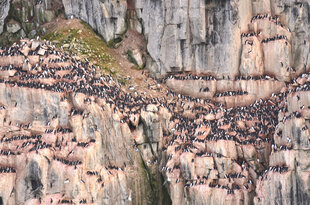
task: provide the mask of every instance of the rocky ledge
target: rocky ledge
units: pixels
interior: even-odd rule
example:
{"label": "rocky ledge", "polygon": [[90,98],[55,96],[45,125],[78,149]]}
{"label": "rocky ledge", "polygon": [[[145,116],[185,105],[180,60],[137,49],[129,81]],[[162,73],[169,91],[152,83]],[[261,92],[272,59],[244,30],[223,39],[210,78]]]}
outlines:
{"label": "rocky ledge", "polygon": [[[140,92],[126,93],[112,76],[102,76],[98,69],[85,59],[81,59],[58,50],[49,41],[22,40],[20,44],[15,44],[9,48],[0,48],[0,125],[1,129],[0,158],[0,185],[0,200],[4,204],[56,204],[60,203],[115,204],[293,204],[308,204],[310,200],[308,191],[309,169],[308,151],[309,147],[310,105],[309,101],[310,75],[305,73],[285,84],[273,84],[277,89],[272,93],[266,89],[256,96],[252,90],[231,91],[213,76],[176,76],[166,81],[181,80],[185,82],[208,81],[216,86],[218,91],[213,93],[210,99],[203,96],[194,97],[171,90],[166,90],[167,96],[152,98]],[[272,81],[268,75],[249,79],[239,78],[241,84],[261,83],[255,81]],[[252,94],[253,101],[241,102],[240,96]],[[230,104],[216,99],[222,97],[228,98],[235,103]],[[201,91],[208,91],[205,86]]]}

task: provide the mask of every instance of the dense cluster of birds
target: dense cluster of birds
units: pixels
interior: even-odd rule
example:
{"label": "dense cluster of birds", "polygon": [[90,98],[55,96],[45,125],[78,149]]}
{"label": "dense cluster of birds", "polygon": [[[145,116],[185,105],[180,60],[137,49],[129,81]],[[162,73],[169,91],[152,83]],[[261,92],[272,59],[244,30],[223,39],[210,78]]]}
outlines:
{"label": "dense cluster of birds", "polygon": [[7,135],[5,135],[1,138],[1,142],[6,142],[10,143],[10,142],[18,140],[29,140],[31,139],[36,140],[34,139],[40,140],[42,137],[42,135],[34,135],[30,136],[24,135],[12,136],[9,138],[5,136]]}
{"label": "dense cluster of birds", "polygon": [[[74,59],[68,54],[52,49],[46,51],[38,64],[31,66],[30,71],[25,71],[22,66],[9,65],[0,67],[0,71],[15,70],[14,77],[0,79],[0,83],[13,87],[23,87],[44,90],[61,93],[82,93],[89,96],[83,100],[85,104],[95,103],[99,99],[104,100],[114,113],[118,113],[120,117],[120,123],[126,123],[132,127],[135,121],[139,120],[139,114],[144,110],[148,104],[153,104],[162,109],[166,109],[173,115],[170,119],[171,129],[164,132],[165,143],[163,149],[167,151],[169,147],[173,147],[174,154],[169,155],[167,161],[173,161],[175,155],[185,152],[193,153],[198,157],[204,156],[221,158],[223,154],[202,150],[197,144],[201,143],[216,142],[221,140],[234,142],[239,145],[253,145],[257,147],[262,147],[272,145],[273,151],[285,151],[292,148],[287,146],[276,146],[272,137],[279,122],[283,122],[293,117],[301,117],[298,112],[289,114],[279,121],[278,116],[279,112],[288,113],[287,105],[283,103],[288,93],[310,90],[310,83],[306,83],[301,87],[274,95],[269,99],[260,99],[248,106],[241,106],[234,108],[225,108],[221,103],[214,103],[210,100],[202,99],[175,93],[168,89],[165,97],[151,98],[147,96],[134,95],[129,92],[123,92],[120,85],[109,75],[103,76],[98,74],[98,69],[87,60],[81,61]],[[36,135],[30,136],[21,135],[8,138],[3,135],[1,142],[9,143],[19,140],[25,140],[19,149],[32,146],[28,151],[36,151],[37,154],[40,149],[49,149],[61,151],[62,147],[68,145],[68,139],[60,138],[56,140],[55,146],[42,141],[42,135]],[[197,176],[197,180],[187,180],[184,184],[185,188],[208,183],[209,187],[226,189],[228,194],[233,194],[235,190],[248,189],[253,182],[250,178],[242,187],[237,184],[221,185],[215,181],[210,182],[207,176]],[[9,48],[0,48],[0,56],[16,56],[23,55],[20,51],[27,43],[15,44]],[[172,79],[179,80],[217,80],[212,76],[200,76],[188,74],[186,75],[175,75],[165,78],[162,82]],[[81,160],[70,158],[74,151],[70,151],[67,158],[54,156],[53,159],[66,165],[76,167],[82,164]],[[277,80],[272,76],[239,76],[234,80]],[[72,134],[72,129],[60,127],[56,129],[45,129],[45,134]],[[216,93],[213,97],[247,95],[247,91],[229,91],[221,93]],[[180,169],[180,163],[171,163],[160,170],[170,173]],[[230,184],[233,179],[248,178],[243,173],[233,173],[224,175]],[[82,110],[74,107],[68,112],[68,116],[81,115],[86,119],[89,115]],[[279,18],[266,14],[253,17],[251,23],[258,19],[266,18],[279,24]],[[74,137],[70,140],[79,147],[86,148],[95,142],[94,138],[87,142],[77,142]],[[287,166],[270,167],[266,170],[282,173],[288,171]],[[247,170],[252,166],[244,160],[234,160],[243,169]],[[113,170],[123,171],[125,168],[111,165],[105,168],[111,175]],[[194,103],[189,116],[183,115],[187,107],[187,102]],[[262,40],[266,42],[281,39],[287,40],[287,36],[278,36]],[[256,36],[262,33],[243,33],[240,37],[247,37]],[[99,176],[98,171],[87,171],[85,175],[94,176]],[[14,152],[1,150],[0,154],[9,155]],[[38,48],[34,51],[30,51],[29,55],[38,55]],[[210,92],[209,88],[205,87],[200,89],[201,92]],[[60,62],[65,64],[62,66],[51,66]],[[44,63],[43,57],[49,58],[48,63]],[[102,186],[105,186],[100,176],[97,182],[102,182]],[[69,100],[64,95],[60,101]],[[70,203],[73,201],[63,201],[59,203]],[[79,202],[86,203],[86,199]],[[26,58],[25,63],[30,63]],[[178,178],[176,182],[181,182]]]}
{"label": "dense cluster of birds", "polygon": [[247,95],[248,95],[248,92],[246,91],[239,90],[237,91],[227,91],[219,93],[215,93],[214,96],[215,97],[221,97],[232,96]]}
{"label": "dense cluster of birds", "polygon": [[75,166],[75,169],[77,165],[81,165],[82,163],[83,162],[79,160],[75,160],[71,161],[66,159],[55,157],[57,156],[53,156],[53,160],[56,160],[64,164],[71,166]]}
{"label": "dense cluster of birds", "polygon": [[[284,123],[288,120],[294,117],[301,118],[302,114],[297,111],[290,113],[287,108],[287,96],[296,92],[305,91],[310,91],[310,84],[308,80],[302,84],[297,83],[297,79],[308,79],[310,74],[306,73],[299,76],[288,84],[289,89],[277,94],[272,94],[271,99],[261,99],[248,106],[239,107],[226,109],[222,107],[196,108],[202,105],[196,105],[193,111],[203,110],[204,114],[197,113],[193,119],[175,114],[171,119],[174,125],[170,132],[166,133],[167,138],[166,147],[173,146],[175,154],[168,154],[167,161],[174,161],[174,155],[180,155],[180,152],[188,152],[195,153],[196,156],[221,157],[220,153],[209,153],[201,151],[197,143],[206,143],[207,141],[232,140],[241,145],[246,145],[251,144],[261,148],[270,144],[273,152],[288,151],[294,149],[289,144],[291,140],[287,138],[288,145],[276,145],[273,138],[274,134],[282,137],[282,130],[275,134],[275,131],[279,123]],[[280,166],[267,167],[261,174],[272,172],[284,173],[290,171],[285,164]],[[204,176],[198,180],[190,180],[185,183],[184,187],[189,188],[193,186],[204,184],[207,182],[208,176]],[[171,173],[176,169],[180,169],[180,164],[176,163],[169,163],[170,166],[166,166],[162,168],[163,172]],[[240,127],[239,122],[253,122],[254,126],[250,126]],[[210,187],[215,188],[221,188],[226,187],[225,185],[210,183]],[[210,114],[214,116],[221,115],[220,119],[214,117],[207,120],[203,118]],[[251,166],[244,161],[239,165],[243,168],[247,168]],[[247,190],[253,181],[249,179],[248,184],[244,184],[243,188]],[[233,194],[236,189],[228,188],[228,194]],[[309,109],[310,106],[301,105],[300,109]],[[306,125],[301,128],[301,131],[305,131],[309,128]],[[245,177],[243,174],[235,174],[232,176]],[[300,95],[296,95],[296,100],[301,101]],[[224,175],[229,180],[234,177],[228,175]],[[279,113],[282,113],[283,118],[278,118]],[[258,175],[259,179],[263,179],[262,175]],[[180,178],[175,181],[180,183]],[[198,129],[205,130],[197,132]],[[206,130],[211,128],[211,132]]]}
{"label": "dense cluster of birds", "polygon": [[279,174],[285,173],[289,171],[289,168],[288,167],[283,165],[284,166],[271,166],[262,173],[260,174],[258,178],[261,180],[267,180],[268,178],[268,174],[273,172],[274,173],[281,173]]}
{"label": "dense cluster of birds", "polygon": [[255,33],[257,32],[252,32],[248,33],[243,33],[241,34],[241,38],[248,37],[258,36],[262,33],[261,32]]}
{"label": "dense cluster of birds", "polygon": [[87,171],[86,175],[87,174],[88,175],[92,175],[90,176],[94,175],[98,176],[99,173],[96,171]]}
{"label": "dense cluster of birds", "polygon": [[259,14],[255,16],[253,16],[250,22],[252,23],[256,20],[258,20],[269,19],[270,15],[268,13],[266,14]]}
{"label": "dense cluster of birds", "polygon": [[[210,76],[211,75],[205,76],[200,76],[188,74],[186,75],[178,75],[170,76],[161,81],[163,81],[165,82],[170,79],[181,80],[203,80],[207,81],[212,80],[217,80],[216,77]],[[237,81],[242,80],[277,80],[277,78],[273,76],[265,75],[258,75],[254,76],[248,75],[250,76],[237,76],[233,79]],[[203,88],[200,88],[200,92],[207,92],[211,90],[207,87]],[[230,77],[228,76],[223,76],[222,79],[225,80],[225,79],[230,80]],[[297,71],[293,68],[290,68],[288,69],[293,70]]]}
{"label": "dense cluster of birds", "polygon": [[164,80],[163,78],[163,82],[167,81],[168,79],[183,80],[208,80],[206,81],[211,80],[216,80],[216,78],[215,77],[210,75],[208,76],[200,76],[189,74],[185,75],[171,75],[167,77]]}
{"label": "dense cluster of birds", "polygon": [[8,156],[13,155],[17,155],[14,151],[8,150],[1,150],[0,153],[0,155]]}
{"label": "dense cluster of birds", "polygon": [[59,199],[58,204],[73,204],[73,200],[71,199],[72,200],[63,199],[61,200],[60,201]]}
{"label": "dense cluster of birds", "polygon": [[[271,22],[272,22],[281,27],[284,28],[284,26],[280,21],[280,20],[279,16],[275,15],[276,16],[272,16],[268,13],[266,14],[258,14],[255,16],[253,16],[250,22],[253,23],[258,20],[262,20],[266,19],[270,21]],[[288,28],[287,29],[290,33],[290,29]]]}
{"label": "dense cluster of birds", "polygon": [[16,172],[15,168],[11,167],[0,167],[0,173],[16,173]]}
{"label": "dense cluster of birds", "polygon": [[282,40],[283,40],[283,39],[287,41],[289,39],[284,35],[276,35],[276,36],[268,38],[262,40],[262,43],[267,43],[271,41]]}
{"label": "dense cluster of birds", "polygon": [[237,76],[236,75],[235,80],[277,80],[276,78],[271,76],[265,75],[263,76]]}

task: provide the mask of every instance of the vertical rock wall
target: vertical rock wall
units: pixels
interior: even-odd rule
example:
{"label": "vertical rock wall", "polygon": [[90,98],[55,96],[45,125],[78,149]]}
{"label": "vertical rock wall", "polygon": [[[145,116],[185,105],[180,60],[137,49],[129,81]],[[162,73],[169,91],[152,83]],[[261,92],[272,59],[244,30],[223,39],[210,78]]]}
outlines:
{"label": "vertical rock wall", "polygon": [[[158,77],[164,76],[168,73],[175,73],[187,71],[196,73],[211,74],[219,78],[226,76],[234,77],[240,75],[278,75],[278,80],[285,81],[290,79],[292,74],[286,72],[286,67],[292,67],[296,70],[296,74],[306,71],[309,66],[309,41],[309,2],[305,0],[294,2],[287,0],[278,0],[272,1],[264,0],[260,1],[246,0],[242,1],[232,0],[227,1],[203,0],[161,1],[143,0],[110,0],[106,1],[94,0],[89,1],[79,0],[62,0],[67,17],[77,17],[88,23],[108,42],[122,35],[128,27],[144,33],[147,44],[147,50],[150,56],[148,59],[147,68]],[[261,43],[263,39],[275,37],[277,35],[284,35],[288,38],[287,45],[278,41],[266,44]],[[268,14],[273,17],[278,16],[279,25],[274,21],[262,20],[251,21],[252,17],[258,14]],[[8,12],[9,1],[2,0],[0,22],[4,20]],[[242,33],[253,33],[262,32],[261,36],[246,38],[240,38]],[[49,17],[48,10],[49,0],[43,0],[44,13]],[[253,42],[253,45],[245,44],[246,40]],[[35,24],[41,22],[40,18],[36,18]],[[22,26],[25,32],[26,27]],[[38,11],[40,6],[36,6]]]}
{"label": "vertical rock wall", "polygon": [[126,1],[122,0],[109,0],[105,1],[99,0],[63,0],[63,3],[65,10],[66,15],[70,18],[71,16],[79,18],[87,23],[103,37],[107,41],[109,41],[116,38],[122,34],[126,31],[126,19],[127,5]]}
{"label": "vertical rock wall", "polygon": [[0,3],[0,35],[3,31],[4,23],[5,19],[7,16],[9,12],[10,4],[10,0],[1,0]]}
{"label": "vertical rock wall", "polygon": [[[163,132],[169,119],[169,114],[155,107],[141,111],[137,109],[134,113],[123,106],[129,116],[125,117],[118,109],[116,101],[122,95],[128,104],[128,95],[122,91],[110,76],[102,76],[93,70],[91,76],[89,67],[61,52],[56,52],[50,42],[29,41],[24,40],[23,46],[16,45],[10,50],[0,50],[0,153],[0,198],[5,205],[24,204],[103,204],[164,204],[169,203],[170,198],[162,184],[161,174],[158,167],[160,161],[163,137]],[[62,92],[60,87],[64,86],[68,89],[76,90],[78,85],[82,86],[80,92]],[[94,87],[84,87],[84,78],[95,82]],[[88,95],[90,89],[103,96],[96,99]],[[16,52],[15,56],[5,56],[10,52]],[[108,92],[114,99],[104,98]],[[39,79],[42,80],[40,87],[36,87]],[[10,82],[16,86],[9,86]],[[132,99],[138,101],[142,99]]]}
{"label": "vertical rock wall", "polygon": [[[1,189],[1,199],[6,204],[26,203],[33,204],[38,203],[38,196],[45,202],[51,199],[94,201],[98,204],[149,204],[159,199],[159,203],[169,202],[169,197],[164,196],[167,187],[173,204],[309,204],[309,108],[309,74],[293,79],[298,75],[309,71],[309,1],[293,2],[289,0],[201,1],[197,0],[171,1],[131,0],[127,8],[134,9],[141,26],[139,32],[143,32],[148,43],[147,48],[151,58],[148,62],[148,69],[159,77],[168,73],[189,72],[213,75],[224,80],[206,80],[196,79],[182,84],[177,91],[213,99],[217,91],[224,93],[230,89],[241,89],[248,93],[248,98],[219,96],[216,100],[230,106],[240,106],[235,109],[223,109],[207,103],[202,104],[200,99],[178,95],[168,107],[147,106],[145,110],[129,115],[125,124],[123,113],[117,113],[110,102],[87,103],[88,96],[73,93],[69,96],[41,89],[21,88],[12,83],[0,85],[0,103],[3,107],[0,114],[1,133],[5,142],[1,144],[1,168],[15,167],[17,172],[10,171],[0,182],[5,189]],[[63,0],[67,17],[78,17],[87,22],[108,41],[125,32],[127,1],[94,1]],[[24,134],[29,137],[41,132],[45,143],[51,144],[55,149],[40,148],[34,143],[35,152],[27,148],[15,156],[15,149],[23,144],[15,137]],[[40,56],[29,56],[19,53],[19,56],[1,57],[0,65],[7,66],[12,62],[26,71],[28,66],[25,59],[39,63]],[[38,15],[31,14],[50,8],[49,1],[44,1],[44,6],[37,6],[27,14],[23,3],[19,11],[25,22],[31,15],[34,20],[24,25],[34,25],[42,23]],[[239,76],[261,76],[270,75],[277,78],[257,79],[230,80],[226,76]],[[14,70],[5,68],[1,72],[1,79],[14,78]],[[46,133],[47,129],[55,130],[59,127],[70,127],[71,133]],[[210,86],[210,93],[201,96],[199,84]],[[171,116],[178,104],[182,107],[184,116]],[[2,1],[1,14],[5,18],[8,1]],[[14,21],[9,21],[10,31],[18,30]],[[80,161],[78,168],[68,164],[67,157],[71,162]],[[71,108],[82,110],[80,114],[69,114]],[[258,98],[268,98],[274,92],[282,94],[263,101]],[[76,145],[88,142],[87,148]],[[170,79],[167,84],[174,84],[176,80]],[[287,87],[282,81],[292,81]],[[39,52],[46,47],[37,49],[38,45],[33,48]],[[30,122],[31,128],[23,129]],[[164,184],[161,178],[161,172],[164,177]],[[193,113],[194,107],[198,113]]]}
{"label": "vertical rock wall", "polygon": [[[138,0],[136,3],[136,10],[138,17],[142,19],[146,38],[148,43],[147,48],[153,60],[149,68],[152,72],[158,76],[164,75],[169,72],[173,72],[190,71],[198,73],[213,73],[219,76],[238,73],[240,50],[241,45],[239,36],[244,22],[241,21],[244,10],[240,11],[243,6],[245,1],[181,1],[164,1]],[[250,11],[247,11],[249,14],[243,14],[250,18]]]}
{"label": "vertical rock wall", "polygon": [[[159,1],[137,0],[135,5],[138,17],[141,18],[144,28],[146,38],[148,42],[148,50],[153,61],[149,63],[149,69],[158,76],[164,75],[171,72],[189,71],[197,73],[208,73],[220,77],[227,75],[234,76],[244,73],[244,69],[251,69],[252,65],[257,67],[255,74],[262,72],[263,69],[271,69],[271,67],[279,67],[276,63],[280,57],[274,56],[266,51],[274,53],[279,53],[288,66],[296,67],[299,72],[303,71],[308,67],[309,43],[306,39],[309,39],[309,1],[303,1],[296,2],[279,0],[273,1],[253,1],[249,0],[241,1],[236,1],[232,0],[226,1],[205,1],[201,0],[189,1]],[[274,47],[274,50],[267,48],[263,48],[263,52],[253,52],[251,57],[245,56],[240,35],[244,32],[265,32],[264,36],[272,36],[281,33],[281,28],[277,28],[269,24],[261,25],[253,25],[249,23],[252,17],[258,14],[266,14],[268,13],[273,16],[278,15],[281,22],[289,31],[283,29],[283,32],[290,38],[289,42],[291,46],[286,51],[279,47]],[[261,39],[253,42],[256,44],[260,44]],[[245,63],[250,58],[254,62]]]}
{"label": "vertical rock wall", "polygon": [[0,44],[11,44],[21,38],[27,37],[32,38],[44,34],[46,31],[40,28],[40,26],[53,20],[60,14],[63,13],[63,6],[61,0],[43,0],[39,1],[35,0],[12,0],[10,1],[3,1],[3,3],[6,2],[5,6],[0,6],[3,11],[4,12],[0,12],[0,16],[3,15],[3,21],[5,18],[5,25],[1,31],[0,29]]}

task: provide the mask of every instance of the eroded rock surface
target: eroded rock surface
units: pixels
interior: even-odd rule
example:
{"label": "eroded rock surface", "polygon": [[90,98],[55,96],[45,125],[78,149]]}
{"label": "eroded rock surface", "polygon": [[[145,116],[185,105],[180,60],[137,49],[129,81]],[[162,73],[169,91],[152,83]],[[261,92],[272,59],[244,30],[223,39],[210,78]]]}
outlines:
{"label": "eroded rock surface", "polygon": [[[309,37],[308,15],[309,17],[309,1],[302,1],[296,2],[279,0],[275,1],[254,1],[250,0],[242,1],[160,1],[136,0],[135,4],[137,16],[141,19],[144,27],[144,33],[148,42],[148,50],[154,62],[149,64],[149,69],[158,76],[164,75],[169,72],[174,73],[182,71],[189,71],[197,73],[213,74],[218,77],[225,75],[236,76],[240,73],[263,74],[269,74],[269,71],[286,78],[284,71],[278,72],[281,68],[280,62],[282,61],[284,69],[287,66],[296,68],[297,72],[303,72],[308,67],[309,43],[303,41]],[[288,39],[288,45],[279,41],[262,45],[261,41],[265,38],[273,37],[277,35],[286,35]],[[250,37],[252,45],[244,45],[245,39],[240,37],[242,33],[250,33],[253,32],[261,32],[262,36]],[[275,20],[263,19],[256,19],[250,22],[251,18],[258,15],[278,16],[278,25]]]}
{"label": "eroded rock surface", "polygon": [[[309,168],[308,154],[309,140],[309,104],[310,74],[302,74],[286,84],[266,76],[235,79],[235,83],[245,84],[244,88],[249,93],[226,91],[234,86],[210,76],[177,76],[167,79],[168,84],[176,80],[192,83],[203,81],[213,84],[217,91],[211,99],[201,96],[187,96],[176,91],[167,90],[167,96],[163,98],[151,98],[140,93],[126,93],[112,77],[99,75],[95,67],[90,64],[56,50],[49,42],[23,40],[20,44],[14,44],[10,49],[2,48],[0,52],[0,121],[1,131],[0,170],[1,174],[0,183],[7,188],[0,190],[0,194],[4,204],[75,203],[116,204],[214,204],[244,204],[293,203],[308,204],[310,197],[308,190]],[[252,83],[264,84],[275,83],[276,89],[259,93]],[[222,95],[235,102],[230,104],[226,101],[215,102],[210,100]],[[239,96],[252,94],[253,101],[240,102]]]}
{"label": "eroded rock surface", "polygon": [[[22,38],[29,37],[30,39],[43,34],[47,31],[40,27],[44,24],[50,22],[63,12],[63,5],[61,1],[62,0],[12,0],[10,1],[0,1],[0,10],[1,8],[0,17],[0,43],[10,45],[15,42]],[[5,28],[3,26],[5,22]]]}
{"label": "eroded rock surface", "polygon": [[[130,10],[130,27],[145,35],[150,56],[146,66],[156,77],[171,75],[163,80],[170,89],[166,91],[164,86],[156,85],[158,90],[164,89],[168,96],[153,98],[141,93],[126,93],[111,76],[101,76],[93,65],[57,50],[48,42],[23,40],[21,44],[15,44],[10,48],[0,48],[0,177],[0,200],[5,204],[56,204],[60,203],[117,204],[310,204],[309,181],[309,102],[310,78],[308,61],[309,51],[309,3],[305,1],[189,1],[73,1],[63,0],[67,17],[77,17],[87,22],[108,41],[118,37],[125,29],[125,14]],[[48,0],[37,8],[41,11],[45,11]],[[39,23],[35,19],[29,23]]]}
{"label": "eroded rock surface", "polygon": [[86,22],[95,30],[102,35],[105,40],[108,41],[115,39],[126,31],[126,22],[127,2],[123,0],[118,1],[114,0],[103,1],[97,0],[92,1],[86,0],[79,1],[71,0],[63,0],[63,4],[65,9],[66,14],[69,18],[73,17],[77,17]]}
{"label": "eroded rock surface", "polygon": [[[309,49],[309,42],[304,39],[309,39],[309,2],[305,0],[296,2],[280,0],[272,1],[235,0],[225,1],[191,1],[187,0],[181,1],[122,0],[118,1],[111,0],[107,1],[75,1],[71,0],[53,1],[43,0],[38,5],[36,1],[26,1],[16,0],[12,2],[14,14],[14,19],[20,19],[19,23],[22,28],[19,35],[34,34],[29,28],[33,29],[54,18],[63,6],[67,18],[79,18],[86,22],[101,35],[108,42],[118,42],[127,29],[133,29],[144,35],[147,42],[147,50],[150,57],[147,61],[147,68],[157,77],[163,77],[170,73],[189,72],[197,74],[204,74],[213,75],[218,78],[225,76],[235,77],[241,75],[272,75],[283,81],[288,81],[306,71],[308,67]],[[2,1],[2,8],[4,12],[1,12],[3,21],[7,15],[9,1]],[[29,9],[33,11],[28,13],[24,11]],[[276,40],[266,41],[266,40],[276,38]],[[243,36],[243,34],[256,34]]]}
{"label": "eroded rock surface", "polygon": [[[100,76],[96,71],[95,67],[77,60],[66,54],[55,51],[50,43],[33,40],[24,40],[20,46],[15,44],[9,50],[5,49],[0,51],[1,84],[0,89],[1,119],[1,151],[0,160],[1,184],[0,195],[4,204],[57,204],[61,203],[114,204],[148,204],[156,201],[162,203],[169,198],[163,188],[158,189],[161,180],[156,161],[158,150],[162,148],[162,128],[161,121],[165,119],[167,114],[159,111],[156,105],[149,105],[145,111],[140,111],[147,106],[140,97],[135,98],[123,92],[111,76]],[[16,53],[9,58],[5,55],[11,52]],[[136,136],[147,136],[139,141]],[[133,104],[133,107],[128,107],[134,101],[141,104]]]}
{"label": "eroded rock surface", "polygon": [[4,23],[5,19],[7,16],[9,12],[10,4],[9,5],[9,0],[1,0],[0,3],[0,12],[1,10],[0,15],[0,35],[3,31]]}

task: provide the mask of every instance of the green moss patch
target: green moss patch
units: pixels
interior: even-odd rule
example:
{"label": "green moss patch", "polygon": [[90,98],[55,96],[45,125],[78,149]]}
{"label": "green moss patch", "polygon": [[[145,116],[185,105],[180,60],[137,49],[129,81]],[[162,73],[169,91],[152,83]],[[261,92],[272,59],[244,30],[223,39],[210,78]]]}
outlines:
{"label": "green moss patch", "polygon": [[90,26],[85,23],[81,22],[82,28],[78,29],[72,29],[68,28],[58,29],[47,34],[42,37],[55,43],[58,48],[63,47],[64,50],[69,52],[69,53],[77,55],[83,58],[87,58],[91,61],[97,66],[99,66],[106,72],[110,73],[115,74],[117,65],[116,61],[108,52],[108,46],[101,37],[100,37],[92,30]]}

